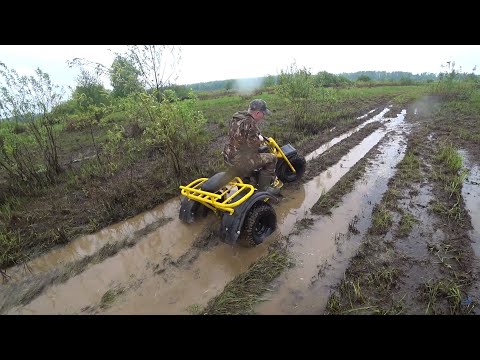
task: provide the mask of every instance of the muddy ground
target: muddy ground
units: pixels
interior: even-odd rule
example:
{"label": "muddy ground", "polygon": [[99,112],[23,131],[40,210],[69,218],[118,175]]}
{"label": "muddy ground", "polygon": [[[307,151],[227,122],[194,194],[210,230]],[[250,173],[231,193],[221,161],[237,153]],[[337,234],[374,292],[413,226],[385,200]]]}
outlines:
{"label": "muddy ground", "polygon": [[[238,104],[222,107],[208,106],[204,109],[206,117],[210,119],[204,130],[215,138],[202,144],[200,148],[183,155],[189,158],[180,159],[180,163],[189,164],[183,171],[175,172],[162,148],[154,147],[130,160],[125,147],[120,147],[113,157],[107,153],[100,153],[101,162],[110,161],[117,170],[112,172],[98,167],[97,151],[89,133],[87,139],[85,130],[68,127],[59,137],[59,158],[63,171],[56,183],[46,187],[21,189],[23,185],[16,182],[8,183],[1,178],[4,174],[0,170],[0,206],[6,206],[0,217],[1,237],[7,236],[6,240],[0,242],[0,274],[5,274],[4,270],[16,264],[22,263],[66,244],[79,236],[94,233],[103,228],[136,215],[178,196],[178,186],[200,176],[211,176],[224,167],[221,149],[226,140],[226,123],[233,112],[238,111]],[[314,134],[310,131],[289,131],[289,115],[283,104],[273,102],[274,121],[263,122],[262,129],[282,143],[285,137],[303,151],[307,152],[343,131],[355,125],[355,117],[385,104],[389,96],[378,95],[371,97],[348,99],[341,102],[341,111],[325,120],[316,131],[321,134]],[[139,141],[142,131],[137,121],[125,124],[127,140]],[[107,127],[94,127],[94,137],[99,144],[105,143]],[[334,120],[336,127],[327,132],[322,131]],[[328,114],[332,109],[328,105],[325,110]]]}
{"label": "muddy ground", "polygon": [[[344,217],[349,227],[338,227],[332,239],[335,249],[318,254],[325,262],[308,259],[319,246],[308,241],[313,236],[319,242],[325,240],[326,236],[317,234],[329,227],[323,221],[328,214],[336,225],[341,221],[341,211],[331,211],[336,205],[344,208],[353,188],[359,192],[368,161],[378,161],[378,153],[384,156],[386,145],[381,143],[360,161],[324,196],[312,207],[312,213],[323,215],[293,237],[287,246],[300,264],[287,272],[275,284],[274,294],[255,309],[256,313],[340,314],[478,314],[478,227],[472,228],[471,219],[478,218],[478,172],[472,164],[478,162],[478,144],[463,142],[464,163],[471,169],[470,176],[464,179],[469,191],[458,191],[459,197],[454,196],[451,178],[444,176],[448,172],[438,159],[438,148],[452,142],[452,132],[442,132],[435,111],[440,99],[426,98],[409,106],[406,133],[401,141],[406,141],[406,150],[397,149],[398,157],[405,156],[396,166],[396,173],[390,177],[381,198],[367,215]],[[387,138],[385,142],[397,143],[399,138]],[[465,208],[464,198],[473,204],[469,209]],[[373,182],[379,174],[377,170],[369,180]],[[462,122],[457,116],[456,125]],[[470,120],[466,125],[472,128]]]}
{"label": "muddy ground", "polygon": [[[0,313],[15,314],[357,314],[477,314],[478,290],[478,228],[472,220],[479,216],[478,143],[452,139],[462,149],[468,169],[477,169],[457,188],[448,187],[450,177],[436,155],[446,139],[452,140],[448,117],[438,122],[440,99],[425,98],[404,108],[394,108],[385,104],[376,107],[358,121],[359,128],[339,127],[300,147],[300,152],[308,158],[307,171],[300,182],[284,186],[281,202],[276,207],[278,228],[264,244],[248,249],[223,244],[218,235],[219,219],[211,215],[192,225],[181,224],[178,219],[179,199],[173,199],[151,211],[88,236],[82,237],[65,246],[5,272],[8,279],[0,289]],[[465,127],[474,122],[478,125],[478,118],[465,119]],[[462,123],[457,115],[455,124]],[[344,134],[349,135],[336,142]]]}
{"label": "muddy ground", "polygon": [[[439,158],[439,150],[453,143],[456,149],[462,149],[464,167],[471,170],[473,162],[478,164],[478,143],[462,142],[449,131],[444,131],[444,125],[453,119],[441,119],[435,109],[439,107],[440,99],[427,98],[410,106],[408,120],[412,124],[408,139],[406,156],[397,166],[396,174],[389,180],[388,189],[372,213],[372,224],[367,231],[340,284],[336,286],[327,303],[327,313],[433,314],[478,314],[479,289],[478,274],[478,257],[474,254],[479,245],[471,234],[473,229],[471,219],[480,215],[475,208],[466,209],[465,198],[478,197],[478,187],[470,193],[462,193],[460,189],[464,183],[471,183],[468,176],[453,189],[454,182],[447,167]],[[460,119],[456,117],[455,125],[474,129],[478,128],[478,119]],[[470,171],[470,176],[479,177]]]}

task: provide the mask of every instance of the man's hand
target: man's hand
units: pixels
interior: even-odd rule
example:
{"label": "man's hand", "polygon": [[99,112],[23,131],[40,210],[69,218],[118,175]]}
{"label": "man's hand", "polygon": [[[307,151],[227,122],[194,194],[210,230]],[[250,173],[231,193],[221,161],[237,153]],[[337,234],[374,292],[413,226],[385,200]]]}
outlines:
{"label": "man's hand", "polygon": [[270,142],[270,138],[266,137],[262,136],[264,135],[259,134],[259,137],[260,141],[265,142]]}

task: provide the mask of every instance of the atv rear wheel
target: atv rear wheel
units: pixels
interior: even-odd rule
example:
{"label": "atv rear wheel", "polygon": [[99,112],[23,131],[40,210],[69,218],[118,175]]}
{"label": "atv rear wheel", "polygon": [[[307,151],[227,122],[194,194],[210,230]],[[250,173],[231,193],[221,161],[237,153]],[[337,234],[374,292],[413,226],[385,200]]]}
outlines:
{"label": "atv rear wheel", "polygon": [[179,219],[185,223],[193,223],[200,218],[207,216],[209,209],[203,205],[196,201],[188,199],[187,197],[184,197],[181,202],[180,210],[179,215]]}
{"label": "atv rear wheel", "polygon": [[252,208],[246,216],[243,229],[238,242],[242,247],[253,247],[262,243],[276,228],[276,215],[272,206],[262,201],[260,204]]}
{"label": "atv rear wheel", "polygon": [[304,157],[296,155],[289,160],[293,167],[295,168],[296,172],[294,173],[285,161],[282,161],[277,168],[277,175],[280,180],[285,183],[290,183],[299,180],[303,175],[305,171],[306,165],[306,161]]}

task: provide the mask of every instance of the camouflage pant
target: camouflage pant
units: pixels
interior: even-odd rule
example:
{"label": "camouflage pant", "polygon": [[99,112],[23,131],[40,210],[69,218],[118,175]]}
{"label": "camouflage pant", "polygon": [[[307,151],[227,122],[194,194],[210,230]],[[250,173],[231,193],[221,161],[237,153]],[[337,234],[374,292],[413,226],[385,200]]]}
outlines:
{"label": "camouflage pant", "polygon": [[262,168],[269,172],[273,176],[275,175],[275,171],[277,159],[276,155],[269,153],[259,153],[254,155],[249,158],[244,158],[240,156],[233,159],[232,165],[241,172],[241,176],[246,176],[250,174],[253,170],[257,169]]}

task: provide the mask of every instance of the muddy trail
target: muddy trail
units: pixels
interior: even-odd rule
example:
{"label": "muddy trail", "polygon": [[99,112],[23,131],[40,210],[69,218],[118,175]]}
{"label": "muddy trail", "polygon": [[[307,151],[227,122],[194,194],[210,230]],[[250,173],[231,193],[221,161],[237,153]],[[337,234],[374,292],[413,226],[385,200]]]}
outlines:
{"label": "muddy trail", "polygon": [[409,120],[397,127],[374,148],[327,194],[313,206],[307,225],[287,239],[287,246],[296,264],[278,277],[272,284],[271,292],[252,311],[260,314],[478,314],[479,290],[478,264],[479,205],[478,158],[476,165],[467,151],[459,151],[468,174],[463,180],[460,200],[452,200],[452,181],[445,181],[438,157],[433,156],[442,145],[441,139],[425,125],[435,104],[425,100],[412,105]]}
{"label": "muddy trail", "polygon": [[[220,220],[211,214],[194,224],[184,225],[178,218],[180,198],[173,199],[152,210],[88,236],[81,237],[66,245],[5,272],[4,283],[0,289],[0,313],[10,314],[201,314],[211,301],[222,294],[227,285],[246,272],[259,260],[270,253],[275,244],[284,243],[294,263],[273,281],[260,303],[248,312],[262,314],[308,314],[352,312],[352,300],[347,307],[348,291],[335,295],[335,288],[345,283],[349,267],[361,253],[363,243],[375,245],[370,235],[376,212],[395,176],[397,167],[405,157],[412,133],[419,115],[424,108],[414,106],[406,110],[387,107],[372,110],[358,119],[360,125],[330,139],[306,154],[307,170],[300,183],[285,185],[280,203],[275,206],[278,228],[264,243],[254,248],[245,248],[223,244],[218,235]],[[387,256],[381,251],[371,252],[375,258],[386,262],[387,257],[405,259],[392,270],[391,279],[399,278],[412,272],[429,271],[421,266],[430,255],[446,250],[438,231],[448,234],[448,229],[441,230],[427,211],[433,190],[427,181],[414,188],[415,198],[402,205],[425,210],[425,214],[413,213],[416,219],[425,219],[424,226],[414,228],[419,239],[428,234],[432,239],[427,246],[422,242],[406,244]],[[479,219],[478,165],[471,164],[472,171],[462,187],[467,223],[458,236],[468,235],[470,249],[464,245],[462,255],[469,260],[462,264],[462,286],[475,286],[474,266],[476,258],[472,249],[479,246],[479,224],[468,219]],[[421,299],[404,297],[402,301],[411,305],[413,314],[425,312],[423,304],[431,304],[422,297],[429,287],[412,281],[404,286],[414,295],[422,285]],[[356,308],[383,311],[385,307],[369,301],[366,293]],[[388,250],[398,235],[393,233],[378,241]],[[476,302],[473,292],[466,291],[467,309],[472,311]],[[439,300],[429,306],[437,312],[447,311],[449,303],[442,305]],[[387,309],[400,309],[393,294]],[[436,271],[441,277],[443,269],[441,264]],[[327,207],[323,200],[329,196]],[[413,189],[399,189],[408,193]]]}

